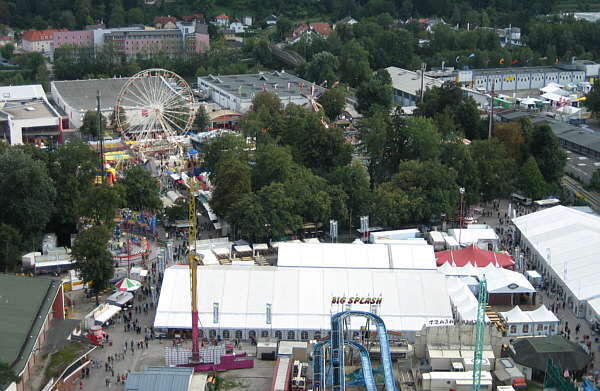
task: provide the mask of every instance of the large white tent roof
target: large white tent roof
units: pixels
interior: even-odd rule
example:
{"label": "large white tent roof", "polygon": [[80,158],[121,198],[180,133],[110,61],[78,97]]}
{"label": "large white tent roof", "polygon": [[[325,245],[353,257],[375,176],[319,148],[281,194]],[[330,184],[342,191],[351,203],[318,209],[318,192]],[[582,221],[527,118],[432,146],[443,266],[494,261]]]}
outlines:
{"label": "large white tent roof", "polygon": [[482,276],[485,275],[487,284],[488,293],[492,294],[499,293],[531,293],[535,292],[535,289],[523,274],[502,268],[494,268],[496,269],[487,270],[479,274]]}
{"label": "large white tent roof", "polygon": [[600,217],[559,205],[513,219],[513,221],[522,234],[538,252],[545,263],[553,270],[555,275],[564,282],[570,291],[580,300],[588,300],[600,296],[600,269],[597,265],[600,254]]}
{"label": "large white tent roof", "polygon": [[479,240],[489,241],[493,241],[498,240],[498,237],[494,230],[490,228],[466,228],[461,229],[449,229],[448,234],[453,237],[457,240],[460,238],[460,242],[462,246],[469,245],[474,243],[477,244]]}
{"label": "large white tent roof", "polygon": [[[346,310],[346,305],[332,304],[332,297],[382,298],[377,312],[384,320],[389,331],[418,331],[431,320],[452,320],[452,312],[446,288],[446,277],[438,271],[374,269],[349,269],[254,266],[250,267],[230,266],[198,267],[198,307],[200,322],[203,328],[242,329],[330,330],[330,314]],[[190,278],[188,266],[174,266],[166,269],[154,324],[158,328],[191,328]],[[371,311],[370,304],[352,304],[351,310]],[[271,304],[272,325],[266,325],[266,304]],[[214,304],[218,303],[219,323],[214,324]]]}
{"label": "large white tent roof", "polygon": [[371,244],[360,246],[354,244],[334,243],[324,243],[317,245],[305,243],[280,242],[278,253],[278,266],[283,267],[343,268],[394,269],[421,269],[436,270],[436,265],[433,246],[425,245],[416,245]]}
{"label": "large white tent roof", "polygon": [[531,318],[524,312],[523,312],[519,306],[515,306],[514,308],[509,311],[503,312],[500,313],[507,323],[513,324],[518,323],[532,323]]}
{"label": "large white tent roof", "polygon": [[554,313],[553,313],[543,305],[542,305],[535,310],[531,311],[527,311],[526,313],[531,319],[534,323],[553,322],[558,322],[559,320]]}

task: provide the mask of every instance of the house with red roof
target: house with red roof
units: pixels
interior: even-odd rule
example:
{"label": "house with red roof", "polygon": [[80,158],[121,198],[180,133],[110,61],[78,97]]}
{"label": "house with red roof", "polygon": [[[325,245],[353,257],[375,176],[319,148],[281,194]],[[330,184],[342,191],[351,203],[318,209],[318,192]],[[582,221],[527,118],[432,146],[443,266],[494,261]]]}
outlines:
{"label": "house with red roof", "polygon": [[160,29],[177,29],[177,24],[176,26],[177,19],[174,17],[166,16],[168,17],[160,16],[154,18],[154,24],[155,28]]}
{"label": "house with red roof", "polygon": [[331,28],[329,24],[327,23],[310,23],[309,27],[312,30],[319,36],[322,38],[328,38],[331,33]]}
{"label": "house with red roof", "polygon": [[15,42],[15,40],[13,38],[5,36],[0,36],[0,47],[3,47],[5,44],[10,43],[14,44]]}
{"label": "house with red roof", "polygon": [[216,24],[219,26],[225,27],[229,26],[229,18],[227,15],[223,14],[222,14],[216,17]]}
{"label": "house with red roof", "polygon": [[23,51],[28,52],[41,52],[47,54],[51,53],[53,48],[53,41],[55,32],[64,31],[69,31],[66,29],[51,29],[47,30],[29,30],[24,33],[22,37],[21,46]]}
{"label": "house with red roof", "polygon": [[202,24],[206,23],[205,22],[204,15],[202,14],[195,14],[187,16],[182,16],[182,21],[185,23],[190,23],[194,22]]}

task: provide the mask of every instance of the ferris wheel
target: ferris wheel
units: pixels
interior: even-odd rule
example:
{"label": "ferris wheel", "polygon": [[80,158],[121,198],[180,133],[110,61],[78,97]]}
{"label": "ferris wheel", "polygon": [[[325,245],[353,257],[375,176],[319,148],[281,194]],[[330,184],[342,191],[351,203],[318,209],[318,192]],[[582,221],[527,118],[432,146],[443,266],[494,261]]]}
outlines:
{"label": "ferris wheel", "polygon": [[126,140],[132,144],[132,148],[140,152],[149,152],[170,149],[177,144],[176,136],[186,134],[191,127],[194,120],[194,95],[186,81],[178,75],[168,70],[155,68],[141,71],[129,79],[120,91],[115,110],[115,114],[118,130]]}

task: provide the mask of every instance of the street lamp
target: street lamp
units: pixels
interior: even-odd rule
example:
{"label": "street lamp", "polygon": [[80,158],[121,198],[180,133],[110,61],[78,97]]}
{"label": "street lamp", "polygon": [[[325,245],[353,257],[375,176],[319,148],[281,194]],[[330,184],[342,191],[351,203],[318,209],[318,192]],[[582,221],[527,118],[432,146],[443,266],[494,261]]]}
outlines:
{"label": "street lamp", "polygon": [[459,220],[459,246],[461,246],[462,229],[463,221],[463,204],[464,198],[465,188],[460,188],[459,191],[461,195],[461,206]]}

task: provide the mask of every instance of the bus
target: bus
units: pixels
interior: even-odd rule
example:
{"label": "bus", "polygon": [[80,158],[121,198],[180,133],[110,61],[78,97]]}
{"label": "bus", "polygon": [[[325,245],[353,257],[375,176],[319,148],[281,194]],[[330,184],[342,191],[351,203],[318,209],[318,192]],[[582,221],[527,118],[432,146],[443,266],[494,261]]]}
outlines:
{"label": "bus", "polygon": [[547,198],[549,199],[536,200],[534,203],[534,210],[539,210],[555,206],[560,204],[560,200],[556,198]]}
{"label": "bus", "polygon": [[522,205],[529,206],[531,206],[533,201],[532,198],[522,195],[518,193],[513,193],[512,196],[512,200],[516,202],[518,202]]}

